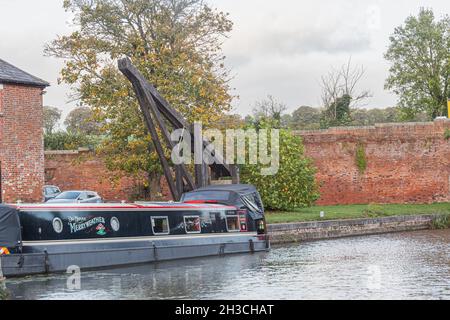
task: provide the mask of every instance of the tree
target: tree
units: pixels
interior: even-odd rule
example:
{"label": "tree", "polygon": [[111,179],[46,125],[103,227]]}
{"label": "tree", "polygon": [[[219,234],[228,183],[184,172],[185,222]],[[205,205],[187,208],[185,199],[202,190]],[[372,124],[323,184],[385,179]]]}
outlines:
{"label": "tree", "polygon": [[44,132],[47,134],[52,134],[57,127],[59,120],[60,122],[62,112],[58,108],[49,106],[44,106],[43,113],[43,118]]}
{"label": "tree", "polygon": [[384,57],[391,63],[390,74],[386,81],[385,87],[398,95],[403,118],[412,119],[417,113],[425,111],[431,120],[438,116],[447,115],[447,100],[450,96],[449,78],[450,72],[450,19],[447,15],[437,22],[432,10],[422,8],[417,17],[413,16],[408,17],[403,25],[396,28],[390,39],[390,45]]}
{"label": "tree", "polygon": [[265,176],[261,175],[261,165],[244,165],[241,169],[241,181],[252,184],[256,186],[263,200],[265,207],[270,210],[291,210],[300,207],[311,206],[319,197],[318,186],[315,179],[316,169],[313,165],[311,160],[304,155],[304,147],[301,138],[293,135],[290,131],[282,129],[280,132],[280,146],[279,151],[280,157],[279,172],[272,176]]}
{"label": "tree", "polygon": [[130,84],[117,69],[117,59],[127,55],[139,70],[159,91],[167,100],[191,122],[200,120],[206,126],[217,121],[223,114],[231,109],[231,99],[228,70],[224,66],[224,57],[221,53],[221,44],[233,27],[226,14],[213,9],[201,0],[65,0],[64,8],[75,15],[73,24],[78,29],[68,36],[60,36],[46,47],[45,54],[65,59],[65,63],[61,73],[61,80],[75,87],[74,96],[93,109],[95,121],[103,123],[102,130],[107,137],[99,150],[105,155],[108,168],[115,171],[120,170],[135,174],[144,171],[148,173],[149,183],[159,189],[160,165],[155,154],[139,107]]}
{"label": "tree", "polygon": [[322,113],[321,122],[321,128],[327,128],[333,126],[341,126],[350,125],[352,120],[351,115],[351,110],[350,106],[352,99],[350,95],[344,94],[343,96],[337,97],[335,101],[326,109]]}
{"label": "tree", "polygon": [[353,66],[350,58],[347,63],[343,65],[338,69],[332,69],[327,75],[322,77],[322,102],[325,109],[322,114],[321,127],[326,128],[332,126],[341,126],[350,124],[351,120],[351,110],[356,108],[363,104],[365,100],[371,97],[371,93],[367,90],[358,91],[358,86],[365,73],[365,70],[363,66],[355,67]]}
{"label": "tree", "polygon": [[301,106],[292,113],[292,119],[290,127],[296,130],[312,130],[320,128],[320,124],[321,112],[319,109],[307,106]]}
{"label": "tree", "polygon": [[77,107],[69,113],[64,122],[66,126],[68,132],[86,135],[99,135],[102,124],[98,122],[94,119],[94,114],[91,108],[87,107]]}
{"label": "tree", "polygon": [[225,114],[214,124],[214,128],[221,130],[232,129],[237,129],[245,127],[246,122],[245,121],[239,114]]}
{"label": "tree", "polygon": [[256,102],[255,106],[253,109],[253,114],[252,118],[249,118],[257,128],[258,128],[266,124],[273,128],[282,128],[282,119],[283,113],[287,110],[287,106],[270,95],[268,95],[266,99]]}

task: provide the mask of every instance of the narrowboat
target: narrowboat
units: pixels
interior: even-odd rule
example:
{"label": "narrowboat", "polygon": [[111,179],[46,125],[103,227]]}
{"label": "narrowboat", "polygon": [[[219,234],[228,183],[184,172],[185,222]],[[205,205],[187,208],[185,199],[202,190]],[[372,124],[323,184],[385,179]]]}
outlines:
{"label": "narrowboat", "polygon": [[229,185],[203,188],[185,194],[181,202],[156,203],[84,204],[22,204],[6,206],[0,206],[0,248],[3,254],[0,255],[0,274],[7,277],[59,272],[66,272],[69,267],[76,266],[82,270],[104,268],[169,260],[239,253],[249,253],[268,250],[270,246],[266,232],[263,206],[258,193],[252,185]]}

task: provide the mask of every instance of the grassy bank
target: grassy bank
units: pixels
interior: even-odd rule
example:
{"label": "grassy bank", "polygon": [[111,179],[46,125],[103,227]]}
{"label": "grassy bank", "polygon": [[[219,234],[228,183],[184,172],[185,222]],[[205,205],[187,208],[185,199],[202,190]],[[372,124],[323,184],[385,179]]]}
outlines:
{"label": "grassy bank", "polygon": [[[443,213],[450,214],[450,203],[436,203],[434,204],[423,204],[425,205],[413,204],[365,205],[352,205],[330,206],[316,206],[308,208],[302,208],[287,212],[267,212],[267,223],[284,223],[310,221],[346,219],[364,218],[390,216],[408,215],[429,214]],[[320,218],[320,213],[322,210],[325,214],[325,218]]]}

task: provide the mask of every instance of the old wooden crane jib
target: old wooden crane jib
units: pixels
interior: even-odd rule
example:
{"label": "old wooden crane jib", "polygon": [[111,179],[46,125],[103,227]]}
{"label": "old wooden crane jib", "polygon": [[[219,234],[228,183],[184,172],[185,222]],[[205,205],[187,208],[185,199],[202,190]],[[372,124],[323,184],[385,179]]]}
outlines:
{"label": "old wooden crane jib", "polygon": [[[156,151],[159,157],[164,173],[166,179],[173,198],[176,201],[180,200],[182,193],[206,186],[210,183],[210,177],[208,166],[204,163],[195,165],[195,183],[192,176],[184,164],[179,165],[175,165],[175,180],[169,162],[165,157],[162,142],[160,141],[157,129],[159,127],[162,137],[168,148],[173,149],[176,144],[171,140],[169,130],[166,125],[166,121],[171,125],[173,129],[184,129],[191,134],[193,144],[194,139],[202,139],[203,145],[210,144],[201,137],[194,136],[193,127],[183,117],[180,113],[176,110],[164,99],[153,85],[147,81],[141,73],[136,69],[127,57],[118,61],[119,70],[125,75],[132,85],[145,119],[146,125],[150,134]],[[232,177],[234,183],[239,183],[239,174],[236,166],[226,164],[224,160],[218,155],[214,155],[214,164],[210,168],[217,177],[224,176],[228,176]]]}

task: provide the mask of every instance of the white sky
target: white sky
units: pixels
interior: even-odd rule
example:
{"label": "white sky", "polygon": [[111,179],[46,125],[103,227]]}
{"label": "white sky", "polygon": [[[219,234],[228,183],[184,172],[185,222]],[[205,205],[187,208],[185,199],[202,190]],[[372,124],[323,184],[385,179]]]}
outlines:
{"label": "white sky", "polygon": [[[450,0],[319,0],[315,1],[297,0],[208,0],[212,5],[222,11],[229,12],[235,27],[230,38],[224,43],[224,52],[227,57],[227,66],[232,69],[234,93],[241,97],[234,102],[235,111],[243,115],[250,113],[256,99],[260,100],[270,94],[288,105],[290,112],[302,105],[318,106],[320,102],[320,77],[333,66],[340,66],[351,56],[354,63],[364,65],[367,70],[361,89],[369,89],[374,94],[367,107],[387,107],[395,104],[397,98],[383,89],[388,67],[383,55],[388,45],[388,38],[396,26],[402,24],[408,15],[417,14],[420,7],[431,7],[438,18],[450,12]],[[32,74],[50,82],[44,103],[62,108],[65,116],[75,104],[68,101],[69,87],[56,84],[62,61],[43,56],[43,46],[58,34],[70,33],[70,17],[62,8],[62,0],[0,0],[0,57]]]}

